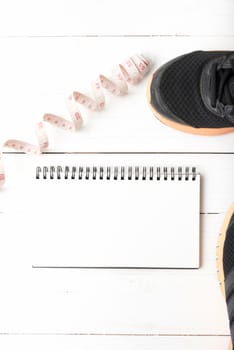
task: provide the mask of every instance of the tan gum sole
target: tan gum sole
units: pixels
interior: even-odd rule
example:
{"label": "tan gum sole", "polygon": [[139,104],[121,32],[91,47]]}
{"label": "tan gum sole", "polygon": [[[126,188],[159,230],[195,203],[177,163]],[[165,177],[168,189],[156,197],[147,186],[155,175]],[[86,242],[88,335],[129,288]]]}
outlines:
{"label": "tan gum sole", "polygon": [[[222,293],[225,298],[225,288],[224,283],[225,277],[224,279],[223,259],[223,254],[224,244],[226,237],[227,228],[232,215],[233,215],[234,211],[234,204],[233,202],[227,213],[224,220],[222,225],[220,235],[219,233],[218,240],[216,250],[216,254],[217,258],[216,261],[217,269],[217,273],[220,286]],[[232,342],[230,342],[229,349],[229,350],[233,350]]]}
{"label": "tan gum sole", "polygon": [[198,135],[211,136],[220,135],[228,133],[234,132],[234,127],[228,128],[220,128],[216,129],[208,128],[196,128],[175,122],[168,119],[156,111],[153,106],[151,102],[151,94],[150,89],[153,77],[155,73],[155,71],[150,77],[148,81],[147,90],[147,99],[153,113],[157,118],[159,120],[164,124],[174,129],[184,132]]}

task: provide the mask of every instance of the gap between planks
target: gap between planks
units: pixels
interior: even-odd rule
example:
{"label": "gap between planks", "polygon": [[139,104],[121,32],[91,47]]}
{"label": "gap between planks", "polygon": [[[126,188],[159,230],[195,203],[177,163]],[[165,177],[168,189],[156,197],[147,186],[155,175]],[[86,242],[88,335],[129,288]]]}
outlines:
{"label": "gap between planks", "polygon": [[203,34],[191,34],[175,33],[173,34],[121,34],[109,34],[111,35],[105,34],[99,34],[101,35],[93,34],[85,34],[81,35],[77,34],[71,35],[9,35],[1,36],[0,34],[0,39],[14,39],[29,38],[27,39],[34,38],[88,38],[141,38],[179,38],[183,37],[188,38],[233,38],[234,34],[207,34],[201,35]]}
{"label": "gap between planks", "polygon": [[18,336],[16,335],[23,336],[32,336],[30,335],[37,336],[108,336],[112,337],[112,336],[143,337],[226,337],[230,335],[228,334],[172,334],[162,333],[158,334],[152,333],[145,333],[147,334],[141,333],[132,334],[130,333],[77,333],[73,332],[69,333],[54,333],[50,332],[46,333],[35,333],[37,332],[27,333],[26,332],[20,333],[15,332],[11,333],[0,333],[0,336],[11,336],[13,335]]}
{"label": "gap between planks", "polygon": [[[53,152],[45,152],[41,153],[41,155],[45,155],[70,154],[78,154],[104,154],[102,155],[108,154],[106,155],[115,154],[113,155],[122,154],[141,154],[139,155],[146,154],[156,154],[154,155],[161,154],[181,154],[190,155],[188,154],[195,155],[234,155],[234,152],[168,152],[170,151],[162,152],[164,151],[156,152],[130,152],[126,151],[126,152],[117,152],[111,151],[113,152],[107,152],[103,151],[99,152],[91,151],[87,152],[67,151],[55,151]],[[14,155],[18,154],[20,155],[25,154],[24,152],[10,151],[5,151],[1,154]]]}

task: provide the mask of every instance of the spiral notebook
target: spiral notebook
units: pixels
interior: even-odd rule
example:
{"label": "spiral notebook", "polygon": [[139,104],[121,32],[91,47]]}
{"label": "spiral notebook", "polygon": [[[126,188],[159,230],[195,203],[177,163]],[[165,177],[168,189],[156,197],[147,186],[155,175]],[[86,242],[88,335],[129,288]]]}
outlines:
{"label": "spiral notebook", "polygon": [[[152,155],[128,154],[77,154],[71,155],[51,154],[35,157],[21,155],[13,158],[9,156],[6,166],[9,170],[6,185],[1,191],[0,204],[1,231],[7,242],[16,242],[21,239],[26,252],[30,257],[29,266],[38,267],[115,268],[199,268],[199,250],[200,174],[192,167],[179,167],[163,166],[163,157]],[[160,164],[153,163],[158,160]]]}
{"label": "spiral notebook", "polygon": [[55,165],[37,166],[35,170],[35,185],[38,189],[41,205],[39,211],[43,220],[39,220],[34,228],[34,251],[32,265],[36,267],[66,267],[89,268],[199,268],[199,215],[200,193],[200,177],[195,168],[159,167],[154,165],[140,166],[101,166],[79,165],[61,166]]}

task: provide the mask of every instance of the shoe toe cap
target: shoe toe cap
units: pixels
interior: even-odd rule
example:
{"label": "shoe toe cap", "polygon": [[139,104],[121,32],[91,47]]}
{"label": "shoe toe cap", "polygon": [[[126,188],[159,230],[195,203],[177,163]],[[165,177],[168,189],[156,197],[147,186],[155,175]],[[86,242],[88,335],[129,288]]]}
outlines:
{"label": "shoe toe cap", "polygon": [[[175,115],[171,109],[170,109],[164,96],[163,97],[161,86],[162,88],[162,81],[164,78],[165,73],[170,65],[172,61],[171,61],[166,64],[165,64],[155,71],[151,77],[149,86],[150,104],[155,114],[159,114],[163,117],[171,121],[176,122],[182,124],[186,124],[182,119]],[[164,80],[163,82],[164,86],[167,82]]]}

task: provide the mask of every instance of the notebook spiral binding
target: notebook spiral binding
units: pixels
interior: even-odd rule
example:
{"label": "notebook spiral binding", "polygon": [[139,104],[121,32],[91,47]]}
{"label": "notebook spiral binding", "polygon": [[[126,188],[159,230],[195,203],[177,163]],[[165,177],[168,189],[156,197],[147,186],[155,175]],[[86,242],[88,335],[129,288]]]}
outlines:
{"label": "notebook spiral binding", "polygon": [[67,180],[71,179],[72,180],[142,180],[180,180],[186,180],[184,181],[192,180],[192,181],[196,180],[197,173],[195,167],[190,168],[188,167],[167,167],[143,166],[126,166],[128,167],[120,166],[106,166],[108,167],[100,166],[75,166],[71,167],[67,166],[64,167],[60,166],[54,167],[56,166],[37,166],[36,169],[36,179],[49,179],[53,180],[55,179],[59,180],[63,179]]}

